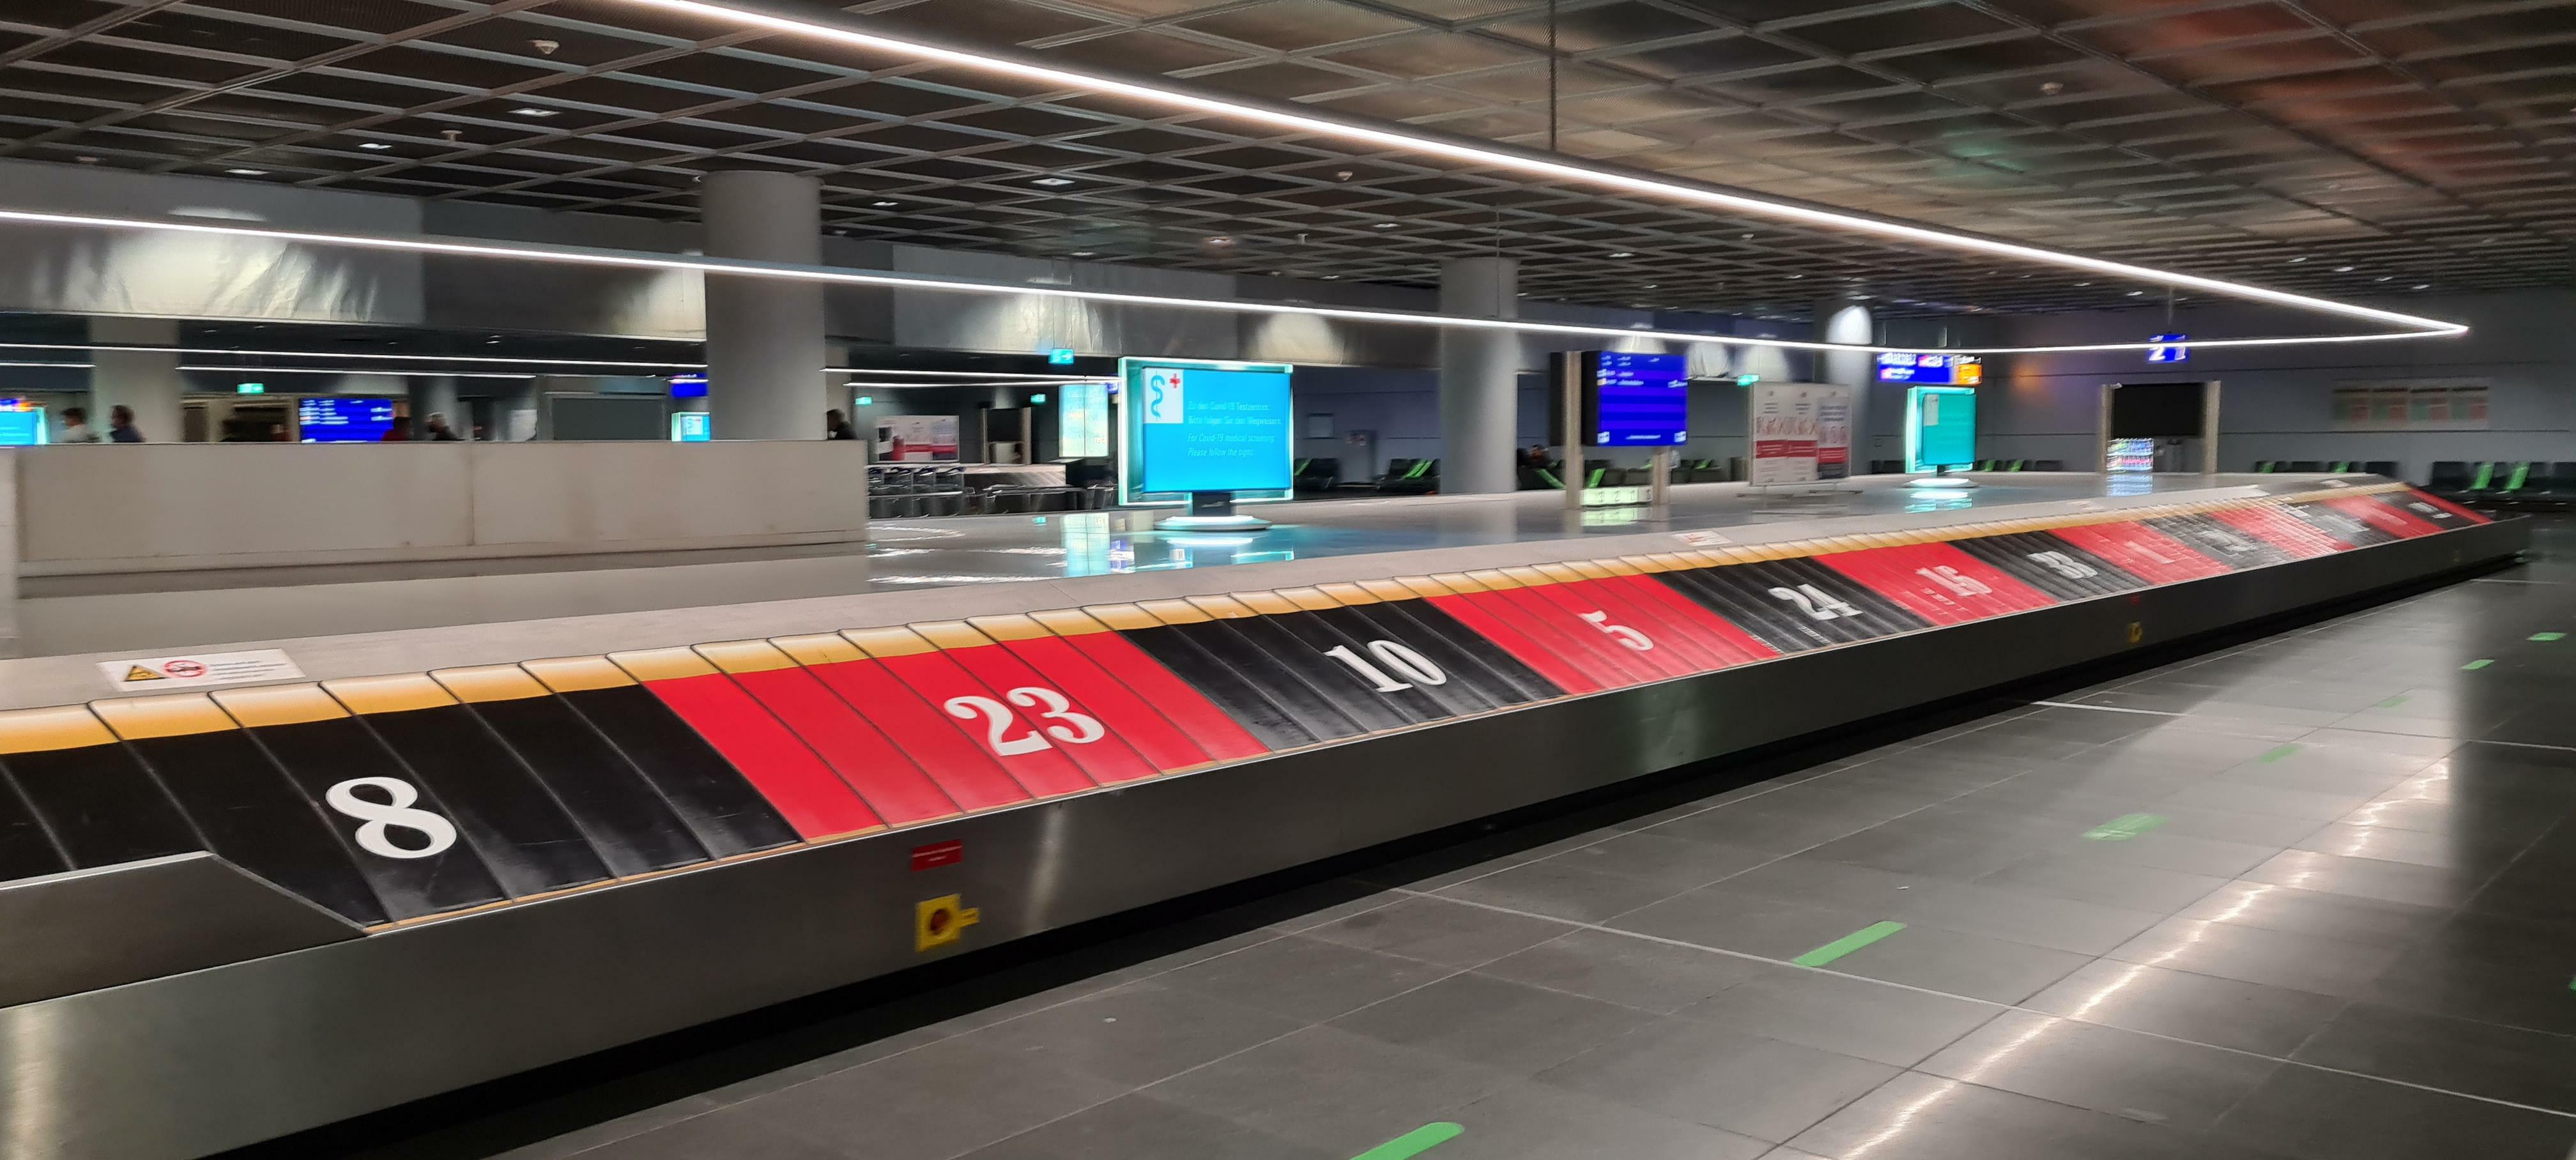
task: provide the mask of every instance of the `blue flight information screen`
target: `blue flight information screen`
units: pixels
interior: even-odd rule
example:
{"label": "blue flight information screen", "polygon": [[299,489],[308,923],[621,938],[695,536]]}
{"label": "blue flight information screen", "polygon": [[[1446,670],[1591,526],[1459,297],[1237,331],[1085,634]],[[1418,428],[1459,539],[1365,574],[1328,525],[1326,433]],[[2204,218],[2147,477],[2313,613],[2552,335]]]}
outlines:
{"label": "blue flight information screen", "polygon": [[1134,415],[1139,491],[1152,492],[1254,491],[1292,487],[1293,413],[1289,367],[1275,366],[1143,362],[1128,368],[1125,405]]}
{"label": "blue flight information screen", "polygon": [[1590,445],[1608,447],[1684,445],[1688,439],[1687,355],[1619,352],[1586,352],[1583,356],[1587,387],[1584,423],[1591,436]]}
{"label": "blue flight information screen", "polygon": [[299,441],[311,443],[356,442],[382,442],[395,421],[395,404],[391,399],[354,397],[312,397],[298,401]]}

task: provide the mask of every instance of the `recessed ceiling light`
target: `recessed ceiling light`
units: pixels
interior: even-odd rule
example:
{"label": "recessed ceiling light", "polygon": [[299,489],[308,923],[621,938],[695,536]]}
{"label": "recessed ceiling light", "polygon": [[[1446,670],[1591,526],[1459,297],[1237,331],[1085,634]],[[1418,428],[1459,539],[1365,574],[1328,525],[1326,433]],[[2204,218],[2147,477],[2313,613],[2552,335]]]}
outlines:
{"label": "recessed ceiling light", "polygon": [[224,171],[230,175],[247,176],[259,176],[266,175],[269,171],[252,168],[230,168]]}
{"label": "recessed ceiling light", "polygon": [[1370,228],[1381,230],[1386,230],[1398,228],[1398,223],[1390,221],[1374,223]]}
{"label": "recessed ceiling light", "polygon": [[1323,280],[1339,280],[1342,276],[1338,274],[1326,274],[1321,276]]}
{"label": "recessed ceiling light", "polygon": [[390,150],[394,147],[390,144],[379,142],[361,142],[358,147],[365,150],[378,151]]}
{"label": "recessed ceiling light", "polygon": [[1213,236],[1206,239],[1206,244],[1213,246],[1228,246],[1233,244],[1233,239],[1226,236]]}
{"label": "recessed ceiling light", "polygon": [[2306,257],[2294,257],[2288,260],[2290,264],[2298,264],[2303,263],[2308,260]]}
{"label": "recessed ceiling light", "polygon": [[1640,288],[1651,289],[1658,288],[1660,284],[1653,284],[1642,284]]}
{"label": "recessed ceiling light", "polygon": [[1622,259],[1629,258],[1634,256],[1633,252],[1627,251],[1616,251],[1608,254],[1607,257],[1614,259]]}
{"label": "recessed ceiling light", "polygon": [[871,203],[872,207],[879,208],[891,208],[896,206],[900,203],[890,200],[879,200]]}
{"label": "recessed ceiling light", "polygon": [[2335,268],[2334,272],[2345,273],[2354,271],[2355,267],[2347,265],[2345,266],[2339,266]]}
{"label": "recessed ceiling light", "polygon": [[1061,177],[1046,177],[1033,180],[1033,184],[1041,186],[1048,186],[1052,187],[1067,186],[1075,183],[1073,179]]}
{"label": "recessed ceiling light", "polygon": [[1079,258],[1086,258],[1095,256],[1096,251],[1086,250],[1072,252],[1069,256]]}
{"label": "recessed ceiling light", "polygon": [[2412,287],[2413,290],[2420,291],[2430,289],[2430,284],[2417,284]]}
{"label": "recessed ceiling light", "polygon": [[560,110],[549,109],[531,106],[527,106],[509,110],[513,115],[537,119],[549,118],[559,115]]}
{"label": "recessed ceiling light", "polygon": [[2134,297],[2141,296],[2145,293],[2143,290],[2133,290],[2126,293],[2128,296]]}
{"label": "recessed ceiling light", "polygon": [[2383,282],[2394,281],[2394,276],[2377,276],[2374,281]]}
{"label": "recessed ceiling light", "polygon": [[1786,275],[1790,279],[1794,280],[1798,279],[1802,279],[1806,276],[1802,274],[1793,274]]}
{"label": "recessed ceiling light", "polygon": [[2089,287],[2093,284],[2088,281],[2080,281],[2073,284],[2078,287]]}

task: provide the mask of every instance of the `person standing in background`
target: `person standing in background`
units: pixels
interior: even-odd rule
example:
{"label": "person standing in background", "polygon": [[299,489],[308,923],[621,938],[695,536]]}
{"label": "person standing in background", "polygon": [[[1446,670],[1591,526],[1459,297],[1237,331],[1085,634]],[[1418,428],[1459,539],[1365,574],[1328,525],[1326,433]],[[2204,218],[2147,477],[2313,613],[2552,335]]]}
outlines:
{"label": "person standing in background", "polygon": [[145,437],[134,424],[134,415],[129,406],[116,405],[111,408],[110,419],[111,428],[108,437],[109,442],[124,444],[140,444],[146,441]]}
{"label": "person standing in background", "polygon": [[101,442],[101,437],[87,425],[85,409],[80,407],[66,407],[62,412],[62,425],[60,443],[69,444],[93,444]]}
{"label": "person standing in background", "polygon": [[856,431],[839,409],[829,409],[826,413],[827,440],[857,440]]}
{"label": "person standing in background", "polygon": [[430,441],[461,441],[461,436],[449,425],[445,414],[434,412],[428,415],[425,422],[426,438]]}

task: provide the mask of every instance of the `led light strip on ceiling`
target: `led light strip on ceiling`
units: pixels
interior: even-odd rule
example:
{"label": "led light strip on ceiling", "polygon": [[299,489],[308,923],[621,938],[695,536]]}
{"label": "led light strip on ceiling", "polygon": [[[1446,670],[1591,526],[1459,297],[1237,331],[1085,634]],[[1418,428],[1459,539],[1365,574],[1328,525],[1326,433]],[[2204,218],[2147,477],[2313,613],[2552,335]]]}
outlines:
{"label": "led light strip on ceiling", "polygon": [[536,372],[454,371],[437,369],[399,368],[327,368],[182,365],[175,369],[190,372],[215,372],[231,374],[283,375],[290,374],[392,377],[445,377],[511,379],[532,379],[540,377]]}
{"label": "led light strip on ceiling", "polygon": [[[535,243],[502,244],[458,238],[343,234],[143,218],[120,218],[0,208],[0,222],[257,238],[327,246],[464,257],[547,261],[610,268],[659,270],[833,284],[898,287],[929,291],[1061,298],[1132,306],[1313,317],[1386,324],[1816,351],[1991,355],[2072,349],[2147,350],[2159,343],[2109,343],[2080,348],[2029,347],[1938,348],[1810,341],[1445,315],[1433,313],[1153,295],[973,280],[955,277]],[[2197,340],[2189,345],[2198,348],[2402,340],[2463,334],[2467,326],[2394,314],[2429,329],[2374,334]]]}
{"label": "led light strip on ceiling", "polygon": [[[2460,324],[2219,279],[2180,273],[1764,198],[1715,187],[1593,167],[1546,155],[1421,135],[1398,128],[1374,126],[1161,85],[1122,79],[862,30],[857,27],[702,0],[618,0],[625,4],[916,58],[1073,89],[1114,94],[1181,109],[1259,122],[1285,129],[1445,158],[1460,162],[1897,240],[2266,302],[2397,326],[2435,337],[2466,333]],[[2146,349],[2145,343],[2062,349]]]}
{"label": "led light strip on ceiling", "polygon": [[918,370],[854,367],[826,367],[826,373],[891,377],[958,378],[1041,381],[1059,383],[1092,382],[1115,382],[1116,376],[966,371]]}

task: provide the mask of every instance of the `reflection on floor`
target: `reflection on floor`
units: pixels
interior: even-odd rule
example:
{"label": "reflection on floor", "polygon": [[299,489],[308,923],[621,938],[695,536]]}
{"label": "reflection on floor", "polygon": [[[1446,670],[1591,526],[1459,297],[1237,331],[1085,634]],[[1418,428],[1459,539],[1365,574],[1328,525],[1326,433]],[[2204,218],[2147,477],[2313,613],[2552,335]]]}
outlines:
{"label": "reflection on floor", "polygon": [[[1845,486],[1755,492],[1735,483],[1681,486],[1667,513],[1633,505],[1567,514],[1560,493],[1303,502],[1264,509],[1283,525],[1257,536],[1166,533],[1153,528],[1161,510],[877,521],[866,544],[549,557],[540,559],[341,565],[26,578],[20,588],[23,656],[176,648],[316,636],[1121,573],[1264,563],[1409,549],[1730,526],[1843,515],[1956,510],[2120,494],[2097,475],[2012,473],[1965,493],[1927,493],[1904,488],[1900,476],[1868,477]],[[2282,480],[2279,476],[2122,477],[2119,489],[2179,490]]]}
{"label": "reflection on floor", "polygon": [[2261,1158],[2566,1157],[2576,1133],[2576,712],[2576,527],[2553,525],[2531,565],[2029,703],[1982,706],[1928,733],[1777,760],[1732,789],[1670,788],[1167,925],[884,1006],[801,1012],[778,1027],[397,1143],[358,1136],[354,1155],[646,1158],[1344,1160],[1433,1123],[1464,1129],[1424,1153],[1435,1160],[1482,1157]]}

